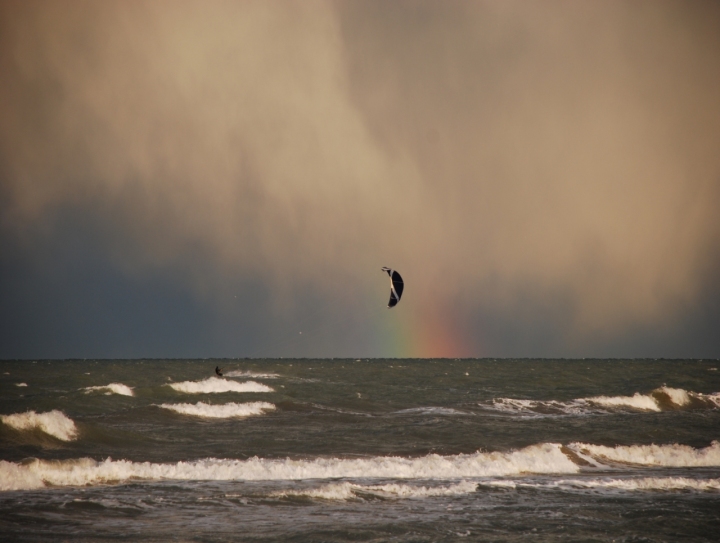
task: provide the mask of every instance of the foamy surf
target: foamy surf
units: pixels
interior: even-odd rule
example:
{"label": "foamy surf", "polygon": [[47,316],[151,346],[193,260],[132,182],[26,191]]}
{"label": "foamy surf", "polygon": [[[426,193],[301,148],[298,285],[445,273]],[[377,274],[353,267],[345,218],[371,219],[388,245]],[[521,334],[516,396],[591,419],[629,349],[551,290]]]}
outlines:
{"label": "foamy surf", "polygon": [[663,386],[646,395],[638,392],[631,396],[599,396],[575,399],[567,401],[551,400],[534,400],[507,398],[497,398],[488,403],[479,404],[483,407],[511,414],[541,416],[602,414],[626,410],[635,411],[658,412],[672,410],[693,408],[702,409],[711,409],[720,407],[720,393],[704,394]]}
{"label": "foamy surf", "polygon": [[273,392],[274,390],[266,385],[251,381],[240,383],[234,381],[212,377],[199,381],[189,381],[167,384],[178,392],[190,393],[192,394],[209,393],[242,392]]}
{"label": "foamy surf", "polygon": [[720,466],[720,442],[714,440],[710,446],[700,449],[696,449],[686,445],[673,444],[669,445],[642,445],[607,447],[607,446],[578,443],[569,444],[568,448],[579,455],[586,455],[600,462],[612,462],[645,466],[678,467],[701,467]]}
{"label": "foamy surf", "polygon": [[201,402],[194,404],[185,403],[179,404],[163,404],[159,405],[160,408],[171,410],[180,414],[206,418],[243,418],[253,416],[261,415],[268,411],[276,409],[275,405],[267,402],[234,403],[230,403],[219,405],[214,405]]}
{"label": "foamy surf", "polygon": [[115,394],[127,396],[134,396],[133,388],[128,386],[121,383],[110,383],[112,384],[101,386],[93,386],[84,388],[85,393],[101,392],[107,395]]}
{"label": "foamy surf", "polygon": [[680,490],[705,492],[712,491],[720,491],[720,479],[692,479],[684,477],[644,477],[640,478],[579,479],[562,479],[555,481],[514,481],[506,480],[482,482],[483,486],[507,488],[528,488],[555,489],[568,491],[583,490],[601,491],[605,490],[616,491],[676,491]]}
{"label": "foamy surf", "polygon": [[469,413],[451,408],[443,407],[419,407],[415,408],[409,408],[394,412],[395,415],[419,415],[442,416],[469,415]]}
{"label": "foamy surf", "polygon": [[133,479],[152,480],[244,480],[248,481],[350,478],[423,479],[457,479],[514,475],[525,473],[545,474],[558,473],[572,474],[579,472],[579,467],[568,458],[557,444],[541,444],[506,453],[496,452],[449,456],[431,455],[417,458],[383,457],[343,459],[339,458],[319,458],[311,460],[271,459],[252,458],[248,460],[209,459],[171,464],[163,464],[110,459],[100,462],[87,458],[61,461],[34,460],[25,464],[0,463],[0,481],[12,481],[12,488],[38,488],[44,485],[69,486],[117,483]]}
{"label": "foamy surf", "polygon": [[422,498],[444,496],[454,496],[473,493],[477,490],[478,482],[463,481],[454,485],[434,487],[409,485],[405,484],[363,485],[349,482],[333,483],[314,488],[299,490],[289,490],[272,493],[272,497],[304,497],[329,500],[346,500],[363,498],[367,495],[388,499]]}
{"label": "foamy surf", "polygon": [[59,410],[54,410],[49,412],[41,413],[30,411],[23,413],[8,415],[1,415],[0,420],[6,425],[20,431],[30,431],[37,429],[45,433],[63,441],[70,441],[75,439],[77,435],[77,429],[74,422]]}

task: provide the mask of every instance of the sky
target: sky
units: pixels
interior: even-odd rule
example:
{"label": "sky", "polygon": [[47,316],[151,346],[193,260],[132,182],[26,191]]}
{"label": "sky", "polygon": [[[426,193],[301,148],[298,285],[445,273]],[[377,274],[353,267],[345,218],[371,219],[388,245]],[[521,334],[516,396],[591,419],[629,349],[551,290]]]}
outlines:
{"label": "sky", "polygon": [[[0,358],[421,357],[581,357],[720,358],[720,4],[716,2],[591,0],[585,1],[186,1],[2,0],[0,12]],[[388,310],[389,280],[382,266],[399,270],[407,285],[400,305]]]}

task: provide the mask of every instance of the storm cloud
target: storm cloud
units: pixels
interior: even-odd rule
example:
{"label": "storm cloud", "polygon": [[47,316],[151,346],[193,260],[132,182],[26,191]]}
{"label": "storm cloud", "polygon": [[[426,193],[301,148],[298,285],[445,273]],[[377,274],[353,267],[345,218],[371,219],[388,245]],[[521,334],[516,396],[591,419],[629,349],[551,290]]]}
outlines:
{"label": "storm cloud", "polygon": [[[12,317],[30,306],[16,288],[5,287],[3,317],[21,337],[2,356],[37,356],[29,338],[71,312],[68,306],[94,295],[82,278],[89,273],[99,285],[113,276],[135,298],[152,300],[150,313],[134,302],[114,318],[172,320],[178,312],[206,330],[167,349],[176,332],[153,344],[132,327],[125,339],[103,340],[111,324],[93,331],[93,353],[112,355],[230,355],[294,353],[292,348],[273,350],[282,339],[277,330],[301,314],[320,326],[348,313],[350,320],[318,338],[300,354],[365,356],[386,354],[375,338],[399,323],[417,336],[446,335],[439,344],[420,343],[403,354],[419,356],[657,356],[658,346],[672,356],[720,356],[720,343],[700,338],[701,350],[691,349],[697,330],[712,330],[719,316],[720,166],[720,8],[712,2],[174,2],[72,2],[3,2],[0,11],[0,185],[5,285],[23,276],[27,290],[72,284],[74,301],[63,298],[52,312],[40,300],[20,322]],[[378,318],[370,307],[387,301],[380,265],[402,270],[409,288],[401,306]],[[61,354],[83,356],[82,335]]]}

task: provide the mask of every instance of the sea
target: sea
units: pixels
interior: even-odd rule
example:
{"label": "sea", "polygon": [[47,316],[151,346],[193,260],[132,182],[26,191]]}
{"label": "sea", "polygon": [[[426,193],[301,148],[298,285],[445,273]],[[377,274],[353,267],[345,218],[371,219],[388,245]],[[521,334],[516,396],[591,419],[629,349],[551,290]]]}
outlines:
{"label": "sea", "polygon": [[191,360],[35,360],[0,362],[0,541],[357,542],[530,541],[605,542],[720,542],[720,360],[380,359],[195,359]]}

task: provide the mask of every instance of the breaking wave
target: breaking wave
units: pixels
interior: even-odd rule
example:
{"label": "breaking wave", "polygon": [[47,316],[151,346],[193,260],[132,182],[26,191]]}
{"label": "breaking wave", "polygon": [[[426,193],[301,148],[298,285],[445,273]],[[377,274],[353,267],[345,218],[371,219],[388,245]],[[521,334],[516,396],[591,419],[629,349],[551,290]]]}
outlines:
{"label": "breaking wave", "polygon": [[252,381],[248,381],[243,383],[211,377],[201,381],[189,381],[167,384],[175,390],[181,392],[194,394],[203,393],[245,392],[271,392],[275,391],[271,387]]}
{"label": "breaking wave", "polygon": [[63,441],[70,441],[75,439],[77,435],[77,429],[73,420],[69,418],[59,410],[52,411],[38,414],[34,411],[30,411],[23,413],[8,415],[1,415],[0,420],[6,425],[20,431],[30,431],[37,429],[45,433]]}
{"label": "breaking wave", "polygon": [[549,400],[534,400],[503,398],[494,399],[488,403],[479,404],[483,407],[518,415],[550,416],[555,415],[577,415],[616,412],[620,410],[625,410],[657,412],[684,409],[712,409],[720,407],[720,393],[706,394],[691,392],[679,389],[663,386],[647,394],[636,393],[632,396],[601,396],[575,399],[567,401]]}
{"label": "breaking wave", "polygon": [[[438,480],[498,477],[515,477],[521,475],[567,475],[580,473],[582,465],[591,469],[620,464],[649,467],[701,467],[720,466],[720,442],[714,441],[709,447],[698,449],[683,445],[640,445],[611,447],[572,442],[567,447],[552,443],[544,443],[509,452],[484,452],[446,456],[434,454],[416,458],[394,457],[290,459],[265,459],[257,457],[245,460],[211,458],[194,461],[166,464],[107,459],[99,462],[89,458],[66,460],[33,460],[20,463],[0,461],[0,490],[10,490],[40,488],[48,485],[69,486],[117,483],[135,479],[156,481],[163,480],[218,480],[273,481],[315,479],[405,479]],[[623,490],[718,490],[718,479],[689,479],[681,477],[645,477],[647,478],[567,479],[555,481],[486,481],[481,484],[497,486],[518,486],[525,484],[565,487],[594,488],[613,488]],[[408,497],[437,496],[472,492],[476,483],[464,481],[447,487],[423,487],[403,484],[365,485],[347,482],[328,484],[315,489],[284,491],[277,495],[315,497],[329,499],[351,499],[363,493],[383,497]]]}
{"label": "breaking wave", "polygon": [[158,406],[181,414],[207,418],[239,418],[260,415],[267,411],[276,409],[275,405],[265,402],[253,402],[240,404],[236,403],[230,403],[219,405],[214,405],[201,402],[194,404],[185,403],[179,404],[162,404]]}
{"label": "breaking wave", "polygon": [[337,458],[319,458],[311,460],[271,459],[252,458],[247,460],[209,459],[171,464],[164,464],[107,459],[100,462],[87,458],[60,461],[34,460],[21,464],[0,461],[0,484],[5,490],[39,488],[46,485],[88,485],[123,482],[132,479],[155,480],[288,480],[345,478],[444,479],[516,475],[523,473],[547,474],[554,473],[577,473],[580,468],[565,455],[558,444],[541,444],[506,453],[496,452],[467,454],[451,456],[430,455],[418,458],[384,457],[341,459]]}
{"label": "breaking wave", "polygon": [[316,488],[300,490],[289,490],[272,493],[272,497],[290,497],[294,496],[333,500],[347,500],[361,498],[368,495],[387,499],[408,498],[420,498],[442,496],[453,496],[472,493],[476,491],[478,483],[465,481],[449,486],[432,487],[424,486],[416,486],[401,484],[363,485],[349,482],[333,483]]}
{"label": "breaking wave", "polygon": [[676,444],[668,445],[643,445],[621,446],[612,447],[579,443],[574,443],[567,446],[570,450],[584,458],[588,457],[602,463],[607,461],[611,462],[645,466],[680,467],[699,467],[720,466],[720,442],[714,440],[710,446],[700,449],[696,449],[689,446]]}
{"label": "breaking wave", "polygon": [[90,393],[95,391],[99,392],[103,392],[107,395],[113,394],[117,394],[127,396],[135,396],[132,387],[119,383],[110,383],[112,384],[101,386],[95,386],[87,387],[83,389],[86,393]]}

